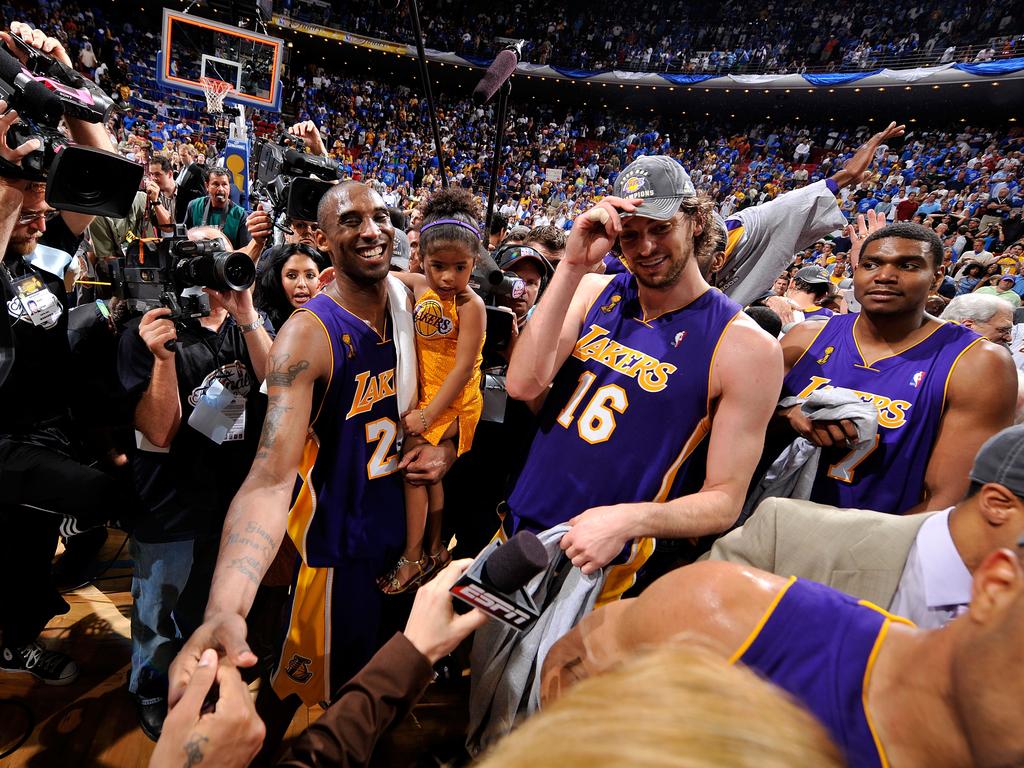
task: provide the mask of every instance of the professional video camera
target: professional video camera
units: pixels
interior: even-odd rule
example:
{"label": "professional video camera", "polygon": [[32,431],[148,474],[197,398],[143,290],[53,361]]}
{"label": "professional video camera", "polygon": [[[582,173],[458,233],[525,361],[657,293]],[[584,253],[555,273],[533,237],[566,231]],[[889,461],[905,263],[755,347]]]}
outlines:
{"label": "professional video camera", "polygon": [[247,290],[255,280],[255,266],[247,253],[223,251],[221,241],[215,239],[192,241],[181,235],[157,239],[138,239],[126,246],[123,263],[119,258],[115,270],[115,295],[125,300],[129,310],[143,312],[162,306],[171,309],[170,319],[178,322],[208,316],[211,311],[206,293],[184,294],[185,289],[202,286],[224,291]]}
{"label": "professional video camera", "polygon": [[491,297],[508,296],[515,298],[521,298],[526,290],[525,282],[512,272],[505,272],[500,269],[491,254],[482,250],[470,280],[469,286],[482,298],[486,300]]}
{"label": "professional video camera", "polygon": [[47,182],[46,202],[54,208],[94,215],[121,218],[129,214],[143,171],[141,166],[115,154],[93,148],[73,145],[58,128],[61,118],[65,116],[95,123],[103,123],[114,108],[114,102],[92,82],[47,54],[34,48],[12,33],[17,52],[26,57],[26,66],[0,47],[0,97],[19,113],[20,120],[8,131],[7,144],[13,148],[32,138],[37,138],[42,146],[22,160],[20,167],[0,158],[0,176]]}
{"label": "professional video camera", "polygon": [[257,196],[271,204],[275,218],[283,212],[291,219],[316,222],[319,201],[331,186],[331,182],[340,178],[338,163],[331,158],[312,155],[304,152],[305,143],[302,138],[287,133],[285,138],[293,142],[295,146],[284,146],[265,140],[254,141],[253,162],[255,169],[254,190]]}
{"label": "professional video camera", "polygon": [[491,254],[482,249],[477,264],[471,276],[469,286],[486,302],[487,318],[487,331],[483,352],[485,362],[493,360],[495,355],[506,350],[511,342],[513,315],[511,311],[497,305],[496,298],[503,297],[521,298],[526,293],[526,284],[515,273],[501,271]]}

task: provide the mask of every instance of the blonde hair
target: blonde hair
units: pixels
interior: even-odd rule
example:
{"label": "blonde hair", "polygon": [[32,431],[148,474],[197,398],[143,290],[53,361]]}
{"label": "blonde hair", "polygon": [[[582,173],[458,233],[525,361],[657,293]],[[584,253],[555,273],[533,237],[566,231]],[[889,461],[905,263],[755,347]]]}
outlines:
{"label": "blonde hair", "polygon": [[727,665],[720,654],[689,643],[664,646],[611,671],[582,681],[561,698],[522,725],[486,755],[477,768],[506,768],[548,765],[563,768],[621,768],[628,765],[649,768],[788,768],[792,766],[838,767],[845,764],[822,726],[786,693],[743,667]]}

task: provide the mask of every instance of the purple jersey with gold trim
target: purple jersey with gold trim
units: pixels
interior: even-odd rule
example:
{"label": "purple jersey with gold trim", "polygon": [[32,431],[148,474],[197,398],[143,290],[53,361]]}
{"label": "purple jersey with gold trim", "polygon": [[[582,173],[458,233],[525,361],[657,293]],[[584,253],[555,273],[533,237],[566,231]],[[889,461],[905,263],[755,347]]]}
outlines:
{"label": "purple jersey with gold trim", "polygon": [[396,441],[399,421],[395,384],[396,350],[388,328],[384,338],[326,294],[316,296],[299,310],[315,316],[330,341],[333,360],[329,384],[315,389],[311,425],[300,468],[301,485],[289,516],[289,532],[307,566],[330,567],[352,559],[380,559],[382,569],[396,547],[400,550],[405,538],[404,500]]}
{"label": "purple jersey with gold trim", "polygon": [[574,351],[559,370],[539,418],[539,427],[522,471],[508,501],[516,529],[544,530],[563,523],[591,507],[674,498],[685,479],[691,454],[710,431],[709,379],[715,352],[727,326],[742,309],[716,289],[710,289],[683,308],[645,319],[633,275],[625,273],[614,276],[588,311]]}
{"label": "purple jersey with gold trim", "polygon": [[896,622],[913,626],[909,621],[892,615],[867,601],[858,601],[829,587],[794,577],[778,594],[752,634],[747,639],[731,660],[754,670],[798,699],[826,728],[852,768],[881,768],[888,765],[883,746],[875,733],[865,702],[874,662],[892,623]]}
{"label": "purple jersey with gold trim", "polygon": [[861,508],[899,514],[915,506],[921,499],[926,470],[937,436],[943,413],[948,382],[958,360],[972,346],[982,340],[973,331],[952,323],[937,324],[931,334],[898,355],[882,358],[867,367],[855,339],[853,330],[860,315],[836,315],[829,319],[784,380],[782,396],[806,398],[815,390],[836,386],[854,390],[864,401],[875,404],[880,419],[876,442],[853,450],[830,449],[822,455],[811,497],[814,502],[846,508]]}

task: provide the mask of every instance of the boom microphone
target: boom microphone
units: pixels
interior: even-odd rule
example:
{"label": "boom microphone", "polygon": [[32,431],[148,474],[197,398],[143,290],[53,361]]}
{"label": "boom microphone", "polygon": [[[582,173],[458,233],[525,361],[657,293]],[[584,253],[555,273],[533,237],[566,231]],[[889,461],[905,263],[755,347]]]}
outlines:
{"label": "boom microphone", "polygon": [[481,105],[488,103],[513,74],[520,60],[524,40],[522,40],[499,52],[488,68],[484,76],[473,91],[473,98],[475,102]]}
{"label": "boom microphone", "polygon": [[[8,102],[15,101],[11,106],[22,113],[30,114],[48,125],[56,125],[65,110],[63,104],[59,98],[29,74],[21,65],[19,61],[5,50],[0,47],[0,80],[14,90],[3,95]],[[17,95],[18,99],[11,99],[11,95]]]}
{"label": "boom microphone", "polygon": [[536,536],[529,532],[521,531],[503,544],[494,542],[482,551],[450,591],[453,596],[518,630],[526,629],[536,621],[540,613],[532,599],[522,588],[533,578],[547,567],[549,559],[546,549]]}

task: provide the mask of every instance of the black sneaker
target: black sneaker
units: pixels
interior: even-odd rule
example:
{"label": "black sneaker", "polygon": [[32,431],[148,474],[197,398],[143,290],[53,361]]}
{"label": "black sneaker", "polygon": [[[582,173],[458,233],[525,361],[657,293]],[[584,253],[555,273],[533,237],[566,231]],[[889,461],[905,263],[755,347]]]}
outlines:
{"label": "black sneaker", "polygon": [[75,681],[79,672],[77,663],[66,654],[46,649],[40,642],[38,641],[19,647],[5,647],[0,650],[0,671],[11,673],[29,673],[49,685],[65,685]]}

